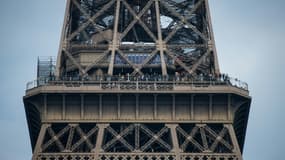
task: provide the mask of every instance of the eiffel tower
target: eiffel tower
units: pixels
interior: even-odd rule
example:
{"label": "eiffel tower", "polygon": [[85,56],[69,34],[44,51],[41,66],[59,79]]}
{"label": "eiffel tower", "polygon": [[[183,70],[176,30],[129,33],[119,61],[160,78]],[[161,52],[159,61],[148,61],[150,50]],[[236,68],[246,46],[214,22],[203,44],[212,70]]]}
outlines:
{"label": "eiffel tower", "polygon": [[220,72],[209,10],[208,0],[67,0],[66,10],[59,51],[57,58],[39,58],[37,80],[28,83],[24,102],[34,160],[242,160],[242,155],[244,144],[251,100],[248,89],[247,84]]}

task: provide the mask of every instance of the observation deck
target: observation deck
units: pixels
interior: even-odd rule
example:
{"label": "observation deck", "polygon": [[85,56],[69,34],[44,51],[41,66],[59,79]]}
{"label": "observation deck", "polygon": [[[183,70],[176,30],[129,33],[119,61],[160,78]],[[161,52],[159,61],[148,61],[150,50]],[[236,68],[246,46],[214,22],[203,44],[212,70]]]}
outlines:
{"label": "observation deck", "polygon": [[235,78],[233,78],[226,76],[217,78],[204,77],[202,76],[194,79],[194,78],[174,76],[170,77],[164,77],[159,75],[154,77],[142,76],[137,77],[131,76],[99,76],[94,79],[82,79],[78,77],[65,77],[61,80],[57,80],[53,77],[47,77],[38,79],[27,83],[26,93],[26,97],[41,93],[108,93],[230,93],[239,95],[244,96],[249,98],[249,94],[248,87],[247,83],[241,81]]}

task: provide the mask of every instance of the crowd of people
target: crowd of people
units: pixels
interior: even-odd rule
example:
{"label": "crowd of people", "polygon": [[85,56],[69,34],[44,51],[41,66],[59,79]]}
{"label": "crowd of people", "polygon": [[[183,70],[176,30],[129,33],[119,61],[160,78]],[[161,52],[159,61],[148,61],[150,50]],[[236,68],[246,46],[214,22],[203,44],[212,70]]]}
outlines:
{"label": "crowd of people", "polygon": [[[175,72],[177,73],[175,73],[171,75],[162,75],[158,73],[148,74],[148,73],[141,75],[136,75],[134,76],[128,73],[124,74],[120,74],[112,76],[104,75],[96,75],[92,77],[88,76],[83,77],[77,76],[73,76],[61,77],[60,81],[97,81],[104,82],[102,81],[111,82],[115,82],[113,81],[122,82],[142,81],[149,82],[185,82],[198,83],[205,82],[211,84],[226,84],[234,86],[248,90],[247,85],[247,84],[235,78],[231,78],[226,74],[220,74],[216,75],[208,74],[202,74],[196,75],[194,76],[189,74],[181,73]],[[58,80],[54,76],[50,76],[45,78],[41,78],[37,80],[37,85],[42,85],[52,81],[56,81]]]}

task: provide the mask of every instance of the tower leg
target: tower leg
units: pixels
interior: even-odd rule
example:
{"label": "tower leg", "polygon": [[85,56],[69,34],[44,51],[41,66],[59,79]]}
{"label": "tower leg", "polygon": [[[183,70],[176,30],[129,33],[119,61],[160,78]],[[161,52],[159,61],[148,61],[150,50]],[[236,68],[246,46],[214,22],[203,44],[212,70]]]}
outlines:
{"label": "tower leg", "polygon": [[176,159],[176,160],[180,160],[180,155],[181,151],[179,147],[177,134],[176,130],[176,126],[177,128],[178,124],[166,124],[167,127],[170,128],[171,136],[173,147],[172,151],[175,153]]}
{"label": "tower leg", "polygon": [[239,146],[234,130],[233,126],[229,124],[225,124],[224,126],[228,129],[231,139],[232,142],[234,147],[233,152],[236,153],[236,154],[238,158],[238,160],[242,160],[243,159],[242,156]]}
{"label": "tower leg", "polygon": [[95,160],[99,160],[99,155],[101,151],[102,153],[102,148],[104,133],[105,128],[110,124],[105,124],[101,123],[103,124],[97,124],[97,126],[99,130],[98,132],[96,144],[94,152],[95,152],[94,157]]}
{"label": "tower leg", "polygon": [[39,153],[40,153],[42,149],[41,148],[42,142],[43,144],[45,134],[47,129],[50,125],[51,124],[42,124],[41,128],[37,141],[34,151],[33,155],[32,160],[37,160],[37,157]]}

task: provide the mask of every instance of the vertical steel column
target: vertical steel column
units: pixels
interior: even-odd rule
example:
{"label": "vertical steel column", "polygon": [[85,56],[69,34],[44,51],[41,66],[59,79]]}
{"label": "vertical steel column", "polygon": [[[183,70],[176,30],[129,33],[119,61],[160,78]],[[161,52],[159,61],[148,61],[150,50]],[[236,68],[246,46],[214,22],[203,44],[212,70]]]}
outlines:
{"label": "vertical steel column", "polygon": [[139,117],[139,95],[138,94],[134,95],[136,96],[136,100],[135,109],[135,119],[138,119]]}
{"label": "vertical steel column", "polygon": [[64,93],[62,96],[62,118],[60,119],[65,120],[66,118],[66,98]]}
{"label": "vertical steel column", "polygon": [[45,134],[48,127],[50,127],[50,124],[44,124],[46,123],[42,124],[40,132],[39,131],[39,136],[38,136],[34,151],[33,155],[32,160],[37,160],[37,157],[40,152],[42,152],[41,146],[42,146],[44,139]]}
{"label": "vertical steel column", "polygon": [[121,0],[117,0],[116,9],[115,18],[115,22],[113,32],[113,40],[111,50],[111,57],[109,66],[108,71],[108,75],[113,75],[114,63],[115,55],[116,49],[117,51],[118,39],[118,26],[119,20],[120,6]]}
{"label": "vertical steel column", "polygon": [[67,43],[66,40],[66,35],[68,27],[67,26],[68,23],[67,23],[70,17],[71,0],[67,0],[66,3],[66,8],[65,12],[64,21],[61,34],[61,39],[58,53],[57,58],[55,74],[57,81],[59,78],[61,73],[60,72],[61,69],[62,55],[63,48],[66,48]]}
{"label": "vertical steel column", "polygon": [[224,124],[224,128],[225,127],[228,129],[231,139],[232,142],[234,147],[233,150],[234,153],[237,154],[238,160],[242,160],[243,159],[242,156],[239,146],[235,133],[234,129],[232,125],[233,124]]}
{"label": "vertical steel column", "polygon": [[175,98],[175,94],[172,94],[172,119],[175,120],[176,118],[176,107]]}
{"label": "vertical steel column", "polygon": [[45,121],[47,118],[47,94],[45,94],[43,95],[44,101],[44,107],[43,116],[42,116]]}
{"label": "vertical steel column", "polygon": [[210,13],[210,9],[208,0],[205,0],[206,14],[207,19],[208,21],[208,25],[210,33],[210,35],[208,45],[210,45],[209,48],[212,48],[214,57],[214,64],[215,74],[218,75],[220,74],[219,64],[217,55],[217,51],[215,43],[214,35],[212,25],[211,17]]}
{"label": "vertical steel column", "polygon": [[191,99],[190,110],[191,114],[191,118],[193,121],[195,117],[194,116],[194,96],[196,95],[192,94],[191,95]]}
{"label": "vertical steel column", "polygon": [[231,94],[228,94],[227,101],[227,119],[230,120],[232,119],[231,113],[232,115],[231,111],[232,113],[231,108]]}
{"label": "vertical steel column", "polygon": [[96,143],[94,151],[94,160],[99,160],[99,156],[100,152],[103,152],[102,145],[103,144],[104,132],[105,128],[106,128],[110,125],[106,123],[100,123],[98,124],[97,125],[98,129],[98,133],[96,141]]}
{"label": "vertical steel column", "polygon": [[175,159],[178,160],[180,160],[180,153],[181,151],[179,147],[178,139],[176,129],[178,125],[179,124],[166,124],[167,127],[170,128],[172,142],[173,144],[172,152],[174,152],[176,157]]}
{"label": "vertical steel column", "polygon": [[140,124],[135,124],[135,152],[139,152],[140,148]]}
{"label": "vertical steel column", "polygon": [[103,113],[102,108],[103,110],[102,105],[102,94],[99,94],[99,118],[102,119]]}
{"label": "vertical steel column", "polygon": [[121,117],[121,96],[119,93],[117,96],[117,118],[120,119]]}
{"label": "vertical steel column", "polygon": [[212,103],[213,99],[213,95],[211,94],[209,94],[209,120],[212,120],[213,116],[213,101]]}
{"label": "vertical steel column", "polygon": [[158,41],[156,42],[158,46],[158,49],[160,52],[161,63],[162,75],[167,75],[167,71],[164,55],[164,47],[163,49],[164,44],[162,38],[161,26],[159,25],[161,24],[160,19],[159,1],[160,0],[155,0],[156,17],[157,28],[158,34]]}
{"label": "vertical steel column", "polygon": [[84,94],[80,94],[81,101],[81,105],[80,108],[81,106],[80,110],[81,108],[80,113],[81,119],[85,118],[84,117],[84,113],[85,115],[84,110]]}
{"label": "vertical steel column", "polygon": [[154,115],[153,114],[154,117],[152,118],[157,119],[157,94],[154,94],[154,113],[153,111]]}

